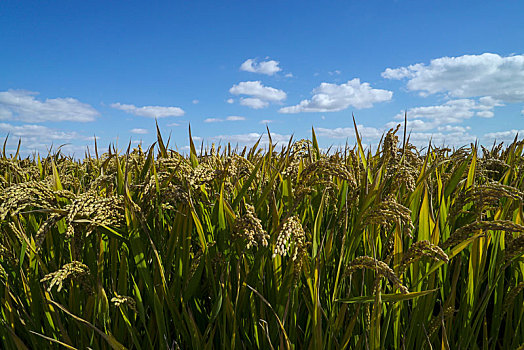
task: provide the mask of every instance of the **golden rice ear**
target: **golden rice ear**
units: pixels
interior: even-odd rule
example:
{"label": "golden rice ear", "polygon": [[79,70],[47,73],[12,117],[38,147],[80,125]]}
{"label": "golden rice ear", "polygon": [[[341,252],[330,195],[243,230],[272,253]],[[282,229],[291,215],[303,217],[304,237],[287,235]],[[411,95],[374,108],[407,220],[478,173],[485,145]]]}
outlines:
{"label": "golden rice ear", "polygon": [[47,289],[48,293],[56,285],[57,287],[57,291],[60,292],[63,286],[63,283],[67,280],[76,280],[80,281],[85,284],[86,278],[90,277],[90,271],[88,267],[84,264],[75,260],[70,263],[66,264],[56,271],[48,274],[43,277],[40,282],[44,283],[49,281],[49,285]]}
{"label": "golden rice ear", "polygon": [[401,293],[405,294],[410,291],[402,284],[400,279],[390,267],[385,263],[374,258],[367,256],[360,256],[351,261],[346,267],[345,274],[349,276],[359,269],[369,269],[373,270],[378,273],[378,275],[386,278],[399,289]]}
{"label": "golden rice ear", "polygon": [[253,206],[249,204],[245,204],[245,213],[241,216],[237,216],[233,229],[234,237],[242,240],[245,242],[247,242],[246,247],[248,249],[254,246],[258,246],[259,244],[264,247],[268,246],[269,235],[262,226],[262,223],[260,219],[256,217],[255,210]]}
{"label": "golden rice ear", "polygon": [[404,253],[401,261],[399,270],[404,272],[407,267],[411,264],[417,261],[423,257],[428,257],[434,260],[440,260],[446,263],[449,262],[449,258],[447,254],[438,246],[426,240],[422,240],[412,244],[406,252]]}

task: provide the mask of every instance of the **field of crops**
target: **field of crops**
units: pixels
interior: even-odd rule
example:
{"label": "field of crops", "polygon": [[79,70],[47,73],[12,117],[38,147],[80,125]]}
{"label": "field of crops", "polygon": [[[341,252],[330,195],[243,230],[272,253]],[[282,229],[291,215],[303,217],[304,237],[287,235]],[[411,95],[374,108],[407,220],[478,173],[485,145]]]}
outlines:
{"label": "field of crops", "polygon": [[214,148],[194,147],[186,157],[171,149],[159,131],[157,142],[146,150],[139,147],[118,152],[111,147],[105,154],[94,148],[81,162],[59,153],[42,158],[4,154],[0,160],[0,348],[5,349],[190,349],[213,348],[236,349],[342,349],[433,349],[514,349],[524,347],[524,166],[523,141],[486,148],[475,145],[453,150],[432,147],[420,151],[410,144],[405,132],[389,131],[376,149],[364,149],[358,139],[357,145],[327,152],[319,148],[313,130],[312,139],[270,146],[235,149],[230,145]]}

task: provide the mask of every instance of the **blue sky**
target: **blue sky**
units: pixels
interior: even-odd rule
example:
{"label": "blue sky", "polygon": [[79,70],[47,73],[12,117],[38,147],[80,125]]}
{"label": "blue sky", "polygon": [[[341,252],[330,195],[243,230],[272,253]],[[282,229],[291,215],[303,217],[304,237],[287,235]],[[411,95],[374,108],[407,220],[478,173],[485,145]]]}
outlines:
{"label": "blue sky", "polygon": [[155,116],[163,133],[182,151],[187,147],[189,122],[197,142],[253,144],[268,126],[275,141],[286,142],[291,134],[296,139],[309,137],[313,125],[322,147],[355,142],[351,114],[355,116],[365,143],[376,146],[383,132],[401,122],[403,111],[408,110],[408,128],[412,134],[412,142],[420,146],[427,145],[429,139],[440,145],[461,146],[477,140],[484,144],[512,140],[517,132],[524,133],[524,1],[266,1],[23,1],[1,0],[0,7],[0,138],[10,134],[8,150],[12,151],[20,138],[25,155],[34,151],[46,154],[49,146],[66,144],[64,151],[81,157],[95,134],[100,146],[105,148],[112,142],[124,149],[130,140],[148,145],[155,141]]}

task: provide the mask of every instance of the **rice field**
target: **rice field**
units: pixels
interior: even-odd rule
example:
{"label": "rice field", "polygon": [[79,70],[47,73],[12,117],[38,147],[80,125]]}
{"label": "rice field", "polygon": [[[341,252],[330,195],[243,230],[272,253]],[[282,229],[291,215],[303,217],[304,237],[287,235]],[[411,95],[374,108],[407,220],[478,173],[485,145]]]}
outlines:
{"label": "rice field", "polygon": [[290,141],[286,144],[270,145],[239,149],[229,145],[205,148],[191,144],[188,156],[171,149],[158,130],[157,142],[146,150],[141,147],[119,151],[112,147],[102,154],[97,145],[82,161],[60,153],[24,158],[4,152],[0,158],[0,348],[5,349],[395,349],[524,349],[524,140],[485,148],[474,144],[456,150],[429,146],[421,151],[409,143],[409,136],[395,129],[386,133],[376,149],[363,148],[359,137],[355,146],[327,152],[319,148],[313,129],[311,140]]}

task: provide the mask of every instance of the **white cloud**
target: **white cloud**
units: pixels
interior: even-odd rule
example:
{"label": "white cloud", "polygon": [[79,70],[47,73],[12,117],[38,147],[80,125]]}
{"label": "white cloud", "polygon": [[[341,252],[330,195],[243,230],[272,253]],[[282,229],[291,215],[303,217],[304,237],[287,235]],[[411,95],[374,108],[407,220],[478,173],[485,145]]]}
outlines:
{"label": "white cloud", "polygon": [[265,119],[263,120],[262,120],[258,123],[263,124],[269,124],[274,122],[273,120]]}
{"label": "white cloud", "polygon": [[261,109],[266,107],[270,104],[269,103],[260,99],[256,98],[242,98],[241,97],[240,102],[241,105],[249,107],[253,109]]}
{"label": "white cloud", "polygon": [[334,70],[336,71],[331,71],[327,73],[332,76],[335,75],[340,75],[341,73],[341,71],[339,70]]}
{"label": "white cloud", "polygon": [[261,100],[275,102],[280,102],[286,99],[287,95],[284,91],[274,88],[265,86],[259,81],[245,81],[234,85],[229,91],[231,94],[238,95],[245,95],[249,96],[253,98],[257,98]]}
{"label": "white cloud", "polygon": [[138,107],[132,104],[128,104],[112,103],[110,107],[121,110],[134,115],[148,117],[153,118],[174,117],[183,116],[185,113],[181,108],[177,107],[150,106]]}
{"label": "white cloud", "polygon": [[228,121],[242,121],[246,119],[245,117],[239,116],[229,116],[225,119],[217,118],[208,118],[203,121],[206,123],[212,123]]}
{"label": "white cloud", "polygon": [[27,124],[16,126],[11,124],[5,123],[0,123],[0,131],[7,134],[8,133],[13,136],[17,138],[22,138],[22,142],[29,140],[29,141],[42,140],[70,140],[77,139],[81,136],[76,132],[69,132],[53,129],[40,125],[31,124]]}
{"label": "white cloud", "polygon": [[293,76],[293,74],[292,73],[289,73],[285,74],[285,77],[288,78],[292,78]]}
{"label": "white cloud", "polygon": [[402,79],[406,77],[412,76],[411,73],[412,70],[418,69],[423,65],[419,64],[414,64],[416,65],[410,65],[408,68],[404,67],[394,69],[390,68],[387,68],[383,73],[382,71],[381,76],[387,79],[392,79],[397,80]]}
{"label": "white cloud", "polygon": [[[466,120],[475,116],[485,118],[490,118],[494,115],[493,111],[494,107],[503,105],[499,101],[489,97],[484,97],[476,101],[472,99],[463,99],[451,100],[441,105],[418,107],[412,108],[407,111],[408,121],[408,129],[418,131],[425,131],[452,124],[459,124]],[[404,111],[394,117],[395,120],[404,121]],[[396,126],[398,122],[393,121],[385,125],[389,128]]]}
{"label": "white cloud", "polygon": [[485,118],[492,118],[494,115],[495,114],[491,111],[480,111],[476,113],[477,116]]}
{"label": "white cloud", "polygon": [[486,97],[481,97],[479,100],[481,109],[490,109],[493,107],[499,106],[503,106],[503,105],[502,101],[496,99],[490,96],[484,96]]}
{"label": "white cloud", "polygon": [[[409,142],[420,148],[427,147],[431,139],[433,145],[442,146],[454,146],[459,147],[475,141],[476,137],[468,133],[469,128],[465,127],[449,126],[444,126],[437,132],[411,132]],[[378,142],[385,132],[392,127],[394,128],[399,123],[394,123],[394,125],[389,125],[383,129],[359,125],[357,126],[358,131],[364,142],[367,146],[372,142]],[[353,127],[337,128],[332,129],[322,128],[315,128],[317,135],[334,139],[335,138],[355,138],[355,132]]]}
{"label": "white cloud", "polygon": [[[344,128],[336,128],[332,129],[328,128],[316,128],[316,133],[320,136],[332,138],[342,138],[355,137],[355,131],[353,127],[348,127]],[[357,127],[359,134],[362,138],[371,138],[375,139],[381,137],[384,131],[373,127],[368,127],[361,125],[357,125]]]}
{"label": "white cloud", "polygon": [[[215,141],[228,142],[233,144],[252,145],[262,136],[261,143],[265,145],[268,144],[268,138],[267,133],[261,134],[254,132],[252,133],[242,134],[224,135],[220,135],[211,137],[210,140]],[[291,135],[284,135],[275,133],[271,133],[271,136],[273,143],[287,143],[291,137]]]}
{"label": "white cloud", "polygon": [[193,104],[198,104],[199,102],[199,100],[197,99],[195,99],[193,100],[192,101]]}
{"label": "white cloud", "polygon": [[270,102],[280,102],[286,99],[287,95],[284,91],[270,87],[265,86],[259,81],[246,81],[233,85],[229,92],[235,95],[245,95],[250,97],[242,97],[240,100],[240,104],[255,109],[259,109],[267,107]]}
{"label": "white cloud", "polygon": [[438,131],[455,132],[463,133],[471,129],[469,126],[465,127],[460,126],[444,125],[446,126],[441,126],[437,128]]}
{"label": "white cloud", "polygon": [[40,153],[46,154],[51,148],[51,145],[55,151],[59,146],[65,145],[61,149],[63,153],[71,155],[76,154],[83,154],[87,147],[69,143],[76,142],[80,140],[87,141],[91,141],[93,137],[85,137],[74,131],[64,131],[55,129],[40,125],[32,124],[14,125],[7,123],[0,123],[0,134],[10,134],[7,145],[8,152],[12,150],[16,151],[16,147],[20,138],[21,142],[21,153],[26,156],[31,152],[36,151]]}
{"label": "white cloud", "polygon": [[166,125],[169,127],[176,127],[181,125],[178,123],[170,123]]}
{"label": "white cloud", "polygon": [[382,74],[383,78],[394,79],[408,79],[407,88],[412,91],[418,91],[423,95],[439,93],[447,93],[452,97],[463,98],[482,96],[491,96],[496,99],[506,102],[524,102],[524,55],[502,57],[496,54],[485,53],[480,55],[467,55],[456,57],[443,57],[433,60],[427,65],[420,63],[395,69],[387,68]]}
{"label": "white cloud", "polygon": [[222,122],[223,120],[224,119],[216,118],[208,118],[204,120],[205,123],[209,123]]}
{"label": "white cloud", "polygon": [[[435,132],[411,132],[409,142],[419,148],[428,147],[430,139],[433,145],[440,146],[458,147],[466,145],[476,140],[476,136],[469,134],[468,131],[471,128],[456,126],[444,126]],[[388,129],[396,127],[397,123],[392,123],[383,129],[359,125],[357,126],[359,134],[362,138],[365,147],[369,146],[372,142],[377,143]],[[355,132],[353,127],[346,128],[336,128],[332,129],[322,128],[315,128],[317,135],[333,139],[344,139],[346,138],[355,139]]]}
{"label": "white cloud", "polygon": [[321,83],[321,85],[313,90],[313,95],[311,100],[303,100],[298,105],[281,108],[278,112],[283,113],[316,112],[334,112],[343,110],[351,106],[359,109],[372,107],[374,103],[382,102],[391,100],[393,94],[391,91],[372,88],[369,83],[361,83],[359,78],[354,79],[342,84]]}
{"label": "white cloud", "polygon": [[280,62],[272,60],[259,62],[255,59],[248,59],[240,65],[240,70],[250,72],[263,74],[268,75],[273,75],[282,69],[278,66]]}
{"label": "white cloud", "polygon": [[281,102],[286,99],[287,95],[283,90],[265,86],[259,81],[246,81],[233,85],[228,92],[235,95],[244,95],[249,97],[240,97],[240,104],[255,109],[260,109],[269,106],[270,101],[276,103]]}
{"label": "white cloud", "polygon": [[234,99],[230,98],[226,101],[228,104],[233,104],[234,103]]}
{"label": "white cloud", "polygon": [[99,112],[89,105],[81,102],[73,98],[59,98],[38,100],[34,97],[39,93],[22,90],[9,90],[0,92],[0,120],[14,120],[33,123],[37,122],[52,121],[66,121],[85,122],[94,121],[97,116],[99,116]]}
{"label": "white cloud", "polygon": [[147,134],[148,132],[148,130],[147,129],[137,128],[133,128],[135,129],[131,129],[130,132],[134,134]]}
{"label": "white cloud", "polygon": [[446,133],[438,132],[434,133],[428,132],[411,133],[410,135],[409,142],[419,148],[428,147],[430,140],[432,145],[439,147],[441,146],[448,147],[461,147],[467,145],[476,141],[477,137],[466,132],[458,131],[454,132]]}
{"label": "white cloud", "polygon": [[225,119],[228,121],[242,121],[246,120],[246,118],[242,116],[229,116]]}
{"label": "white cloud", "polygon": [[511,130],[496,132],[487,133],[483,136],[491,140],[504,141],[508,142],[512,142],[518,133],[521,139],[524,134],[524,129],[522,130],[513,129]]}

